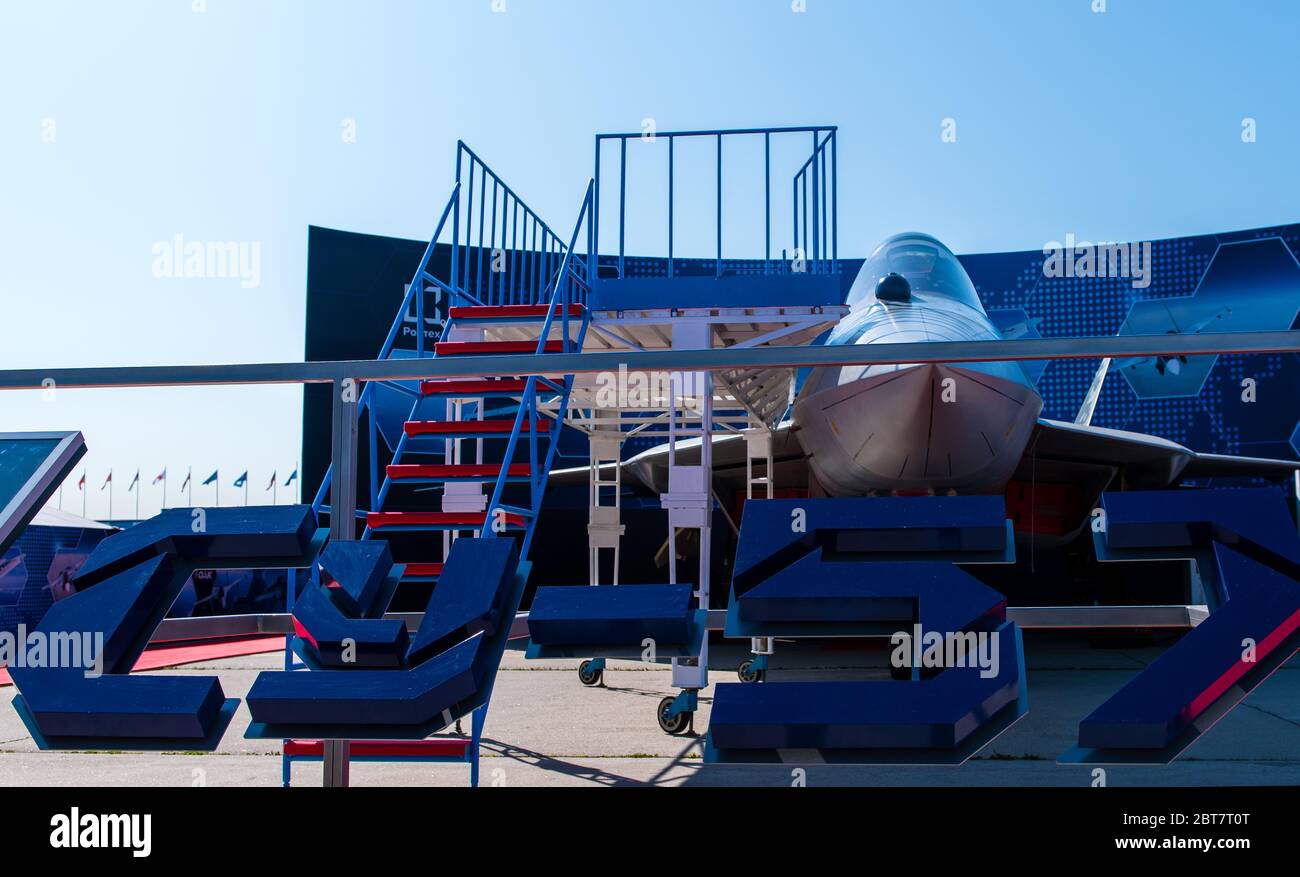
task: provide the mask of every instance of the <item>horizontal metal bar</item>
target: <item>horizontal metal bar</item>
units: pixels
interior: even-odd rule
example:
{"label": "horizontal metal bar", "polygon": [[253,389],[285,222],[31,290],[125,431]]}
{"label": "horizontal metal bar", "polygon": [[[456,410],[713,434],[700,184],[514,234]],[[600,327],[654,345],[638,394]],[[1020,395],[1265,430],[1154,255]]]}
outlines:
{"label": "horizontal metal bar", "polygon": [[[1007,619],[1026,629],[1123,628],[1193,628],[1209,615],[1206,605],[1169,605],[1065,606],[1012,606],[1007,608]],[[164,619],[149,641],[154,644],[241,636],[286,634],[293,630],[292,614],[287,613],[263,613],[256,614]],[[383,617],[404,621],[411,632],[417,630],[423,618],[423,612],[390,613]],[[706,628],[715,631],[725,629],[727,609],[709,609]],[[509,639],[528,637],[527,621],[529,612],[516,613]]]}
{"label": "horizontal metal bar", "polygon": [[166,618],[157,627],[149,641],[154,644],[194,640],[284,634],[293,631],[292,615],[288,613],[261,613],[238,615]]}
{"label": "horizontal metal bar", "polygon": [[[1208,608],[1204,605],[1174,605],[1058,606],[1009,606],[1006,611],[1006,619],[1025,629],[1040,629],[1165,628],[1189,629],[1198,625],[1208,617]],[[712,631],[725,629],[727,609],[709,609],[705,627]],[[517,625],[521,616],[526,623],[526,613],[520,613],[516,620]]]}
{"label": "horizontal metal bar", "polygon": [[369,360],[211,365],[131,366],[0,370],[0,390],[46,389],[49,379],[60,388],[319,383],[348,379],[367,381],[457,377],[617,372],[619,368],[667,371],[889,364],[906,364],[1113,358],[1161,356],[1300,352],[1300,330],[1283,331],[1145,335],[820,346],[771,346],[762,348],[640,351],[495,355],[398,360]]}
{"label": "horizontal metal bar", "polygon": [[[837,126],[831,125],[807,126],[785,127],[695,130],[654,132],[654,138],[679,137],[698,137],[728,135],[784,134],[837,131]],[[645,132],[596,134],[597,141],[623,139],[651,139]]]}

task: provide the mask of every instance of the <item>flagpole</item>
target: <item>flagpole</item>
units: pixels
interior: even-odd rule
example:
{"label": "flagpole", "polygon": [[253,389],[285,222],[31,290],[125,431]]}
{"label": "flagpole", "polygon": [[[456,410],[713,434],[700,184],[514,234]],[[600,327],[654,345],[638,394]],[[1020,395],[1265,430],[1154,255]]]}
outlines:
{"label": "flagpole", "polygon": [[188,495],[187,504],[191,507],[193,507],[192,496],[192,464],[187,469],[187,474],[186,485],[188,489]]}
{"label": "flagpole", "polygon": [[83,469],[82,483],[80,485],[81,492],[83,493],[83,510],[82,517],[85,518],[86,514],[86,505],[88,493],[85,482],[87,471]]}

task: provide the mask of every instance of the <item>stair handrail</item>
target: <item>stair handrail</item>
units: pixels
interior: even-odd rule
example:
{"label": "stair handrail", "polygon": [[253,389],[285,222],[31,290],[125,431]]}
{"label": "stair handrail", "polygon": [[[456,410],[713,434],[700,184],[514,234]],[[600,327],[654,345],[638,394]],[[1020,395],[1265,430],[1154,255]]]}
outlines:
{"label": "stair handrail", "polygon": [[[792,183],[793,253],[800,254],[807,272],[820,274],[838,273],[838,220],[836,147],[837,129],[830,128],[823,139],[820,131],[814,131],[812,153],[795,174]],[[809,221],[811,207],[811,228]]]}
{"label": "stair handrail", "polygon": [[[462,141],[457,141],[456,179],[448,199],[382,347],[378,359],[390,357],[403,321],[410,308],[412,296],[416,296],[416,357],[425,358],[424,284],[428,283],[447,294],[450,299],[473,305],[489,303],[471,294],[460,284],[462,247],[465,259],[465,281],[468,282],[469,249],[472,245],[473,196],[477,169],[481,209],[488,178],[492,180],[494,201],[498,190],[504,193],[511,201],[541,233],[541,241],[534,235],[533,244],[541,244],[542,250],[526,253],[525,258],[538,259],[532,270],[543,269],[551,254],[561,256],[561,268],[552,276],[562,279],[571,268],[567,255],[572,250],[573,242],[561,253],[556,251],[565,244],[539,216],[487,163]],[[430,273],[428,266],[449,218],[452,224],[450,282],[445,282]],[[357,418],[370,411],[370,466],[372,481],[376,480],[378,467],[373,411],[373,388],[367,382],[358,401]],[[324,499],[332,483],[332,463],[327,469],[312,505],[317,514],[324,508]],[[386,485],[376,493],[372,483],[371,507],[377,506],[387,494]],[[463,199],[466,205],[465,240],[461,241],[459,232]],[[483,245],[483,216],[479,215],[478,251],[481,263]],[[461,178],[468,163],[468,184]],[[544,289],[552,285],[551,275],[547,274]],[[585,198],[583,213],[589,212]],[[568,332],[567,313],[563,324]]]}
{"label": "stair handrail", "polygon": [[[541,218],[477,153],[462,141],[457,141],[455,180],[467,182],[464,192],[464,231],[462,236],[462,206],[458,199],[452,218],[451,285],[463,291],[473,288],[478,298],[461,292],[477,304],[501,305],[515,303],[538,304],[551,285],[551,266],[562,257],[563,240]],[[483,283],[484,256],[489,248],[512,254],[512,265],[497,280],[489,266],[486,290]],[[523,285],[516,289],[507,289],[507,276],[512,284],[517,277]],[[489,180],[491,184],[491,201],[487,198]],[[486,221],[489,208],[492,218],[490,226]],[[507,245],[507,233],[514,235]],[[496,237],[498,230],[501,234],[499,246]],[[498,198],[501,210],[498,217]],[[471,259],[471,248],[476,258]]]}
{"label": "stair handrail", "polygon": [[[570,341],[568,333],[569,287],[568,279],[569,265],[579,232],[590,213],[593,200],[594,178],[587,186],[582,205],[556,279],[547,314],[541,329],[536,354],[540,355],[544,353],[547,336],[553,324],[557,303],[560,307],[564,334],[563,350],[568,353]],[[479,536],[486,538],[492,532],[493,516],[499,507],[506,482],[506,473],[516,450],[525,415],[529,415],[533,422],[531,441],[536,441],[536,386],[538,375],[528,376],[507,445],[502,458],[502,469],[496,481]],[[553,461],[570,395],[565,392],[548,448],[545,464],[540,472],[530,473],[531,513],[534,519],[539,511],[540,502],[537,477],[544,479]],[[526,559],[526,545],[520,559]],[[585,315],[582,324],[585,329],[586,321]],[[566,388],[571,379],[566,377]]]}
{"label": "stair handrail", "polygon": [[562,318],[564,352],[569,352],[570,339],[568,333],[569,306],[571,302],[569,277],[570,265],[579,232],[590,211],[593,197],[594,179],[590,179],[586,189],[577,221],[557,273],[555,289],[551,296],[547,314],[541,329],[536,353],[540,354],[544,352],[546,340],[553,323],[557,302],[559,302]]}
{"label": "stair handrail", "polygon": [[[390,356],[402,323],[416,294],[416,344],[417,358],[424,358],[424,280],[436,281],[428,271],[428,265],[446,223],[459,196],[462,184],[458,181],[454,185],[429,242],[425,249],[413,278],[407,289],[377,358],[383,360]],[[332,484],[332,461],[327,469],[312,503],[313,512],[319,514],[323,506],[325,497]],[[357,418],[370,408],[372,394],[372,383],[367,383],[363,389],[358,403]],[[444,289],[448,289],[447,284],[437,283]]]}

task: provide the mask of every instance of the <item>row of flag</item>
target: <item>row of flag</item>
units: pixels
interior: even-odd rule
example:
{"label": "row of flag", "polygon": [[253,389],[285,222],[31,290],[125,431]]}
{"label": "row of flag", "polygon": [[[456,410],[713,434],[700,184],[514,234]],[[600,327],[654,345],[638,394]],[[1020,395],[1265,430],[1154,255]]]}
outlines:
{"label": "row of flag", "polygon": [[[128,487],[128,493],[135,493],[135,519],[140,520],[141,491],[136,489],[141,479],[141,470],[137,469]],[[152,480],[153,485],[163,484],[162,508],[167,508],[168,473],[165,466]],[[87,472],[84,468],[77,483],[78,492],[82,493],[82,516],[86,515],[87,497]],[[220,470],[218,469],[200,483],[205,486],[213,485],[216,492],[216,503],[220,505]],[[232,483],[235,488],[244,488],[244,501],[248,505],[249,471],[245,470]],[[193,469],[189,466],[180,489],[183,495],[188,487],[192,497]],[[265,489],[269,492],[277,489],[279,485],[278,470],[272,472]],[[282,485],[288,487],[300,478],[296,465]],[[113,471],[111,467],[99,490],[108,490],[113,483]],[[113,519],[113,489],[107,493],[109,521]],[[63,509],[63,487],[60,485],[58,507]],[[278,502],[278,496],[273,493],[272,503]]]}
{"label": "row of flag", "polygon": [[[248,481],[249,472],[246,470],[232,482],[234,487],[245,487]],[[210,476],[200,483],[205,486],[219,482],[219,470],[214,470]],[[167,481],[167,471],[165,467],[153,478],[152,485]],[[289,487],[298,477],[298,471],[296,467],[285,480],[282,486]],[[274,471],[271,475],[265,490],[269,491],[275,487],[278,477],[278,471]],[[138,469],[128,487],[128,492],[133,491],[140,479],[140,470]],[[108,487],[113,481],[113,472],[111,468],[100,489],[101,491]],[[192,469],[187,472],[180,489],[185,490],[191,483]],[[84,470],[77,484],[78,490],[84,490],[87,476]]]}

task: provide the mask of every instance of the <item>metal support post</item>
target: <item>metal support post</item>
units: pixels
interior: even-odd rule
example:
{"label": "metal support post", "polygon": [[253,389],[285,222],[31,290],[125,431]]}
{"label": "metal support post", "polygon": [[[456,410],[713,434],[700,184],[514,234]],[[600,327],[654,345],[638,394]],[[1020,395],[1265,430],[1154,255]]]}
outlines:
{"label": "metal support post", "polygon": [[[589,572],[591,585],[600,585],[600,549],[613,549],[612,584],[618,585],[619,579],[620,542],[626,526],[621,524],[621,469],[619,465],[623,440],[623,433],[616,431],[597,431],[589,437],[590,468],[589,481]],[[612,479],[601,477],[601,464],[612,465],[614,475]],[[615,412],[616,421],[619,412]]]}
{"label": "metal support post", "polygon": [[[352,378],[345,378],[333,383],[331,451],[332,477],[330,491],[330,539],[342,541],[353,541],[356,537],[356,488],[358,400],[360,395],[359,383]],[[328,787],[346,787],[349,783],[350,763],[349,740],[325,740],[323,756],[323,786]]]}
{"label": "metal support post", "polygon": [[[699,607],[706,610],[709,606],[711,554],[712,484],[712,376],[710,372],[694,372],[673,372],[672,377],[672,398],[668,400],[669,428],[669,491],[661,497],[661,506],[668,511],[670,583],[677,583],[676,536],[679,529],[698,530],[699,564],[696,592]],[[672,685],[689,691],[701,689],[708,685],[708,637],[702,643],[699,657],[673,658]],[[712,330],[708,325],[684,323],[673,327],[673,349],[704,349],[712,346]],[[678,442],[697,437],[701,440],[699,464],[692,466],[677,464],[676,451]]]}
{"label": "metal support post", "polygon": [[[771,432],[765,425],[760,424],[743,431],[746,447],[746,499],[750,500],[755,498],[755,485],[764,485],[764,499],[774,498],[775,484],[773,462]],[[775,640],[771,637],[752,637],[751,642],[751,651],[756,657],[750,668],[761,671],[766,669],[767,657],[774,653]],[[754,474],[754,462],[757,458],[764,461],[763,476],[756,478]]]}

